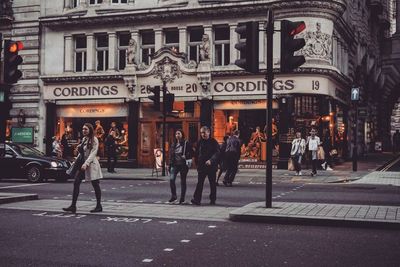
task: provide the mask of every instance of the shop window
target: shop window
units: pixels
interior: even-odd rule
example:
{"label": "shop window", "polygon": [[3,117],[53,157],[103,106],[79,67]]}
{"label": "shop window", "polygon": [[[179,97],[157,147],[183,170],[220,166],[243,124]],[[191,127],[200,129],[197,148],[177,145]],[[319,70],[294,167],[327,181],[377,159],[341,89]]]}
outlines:
{"label": "shop window", "polygon": [[219,26],[214,29],[214,65],[217,66],[224,66],[229,64],[230,58],[230,34],[229,27],[227,26]]}
{"label": "shop window", "polygon": [[313,118],[317,115],[317,111],[318,107],[317,102],[317,98],[314,96],[300,96],[295,98],[295,103],[294,112],[296,116]]}
{"label": "shop window", "polygon": [[189,35],[188,50],[188,56],[189,60],[193,60],[197,62],[201,61],[200,60],[199,55],[199,46],[201,45],[202,41],[202,37],[204,33],[204,29],[200,27],[195,27],[197,28],[189,28],[188,31]]}
{"label": "shop window", "polygon": [[143,31],[140,33],[141,41],[141,62],[145,63],[146,65],[150,65],[151,61],[151,55],[155,53],[155,34],[153,30],[148,30],[150,31]]}
{"label": "shop window", "polygon": [[175,50],[178,51],[179,49],[179,33],[178,29],[174,29],[168,29],[164,30],[164,34],[165,42],[164,46]]}
{"label": "shop window", "polygon": [[112,0],[112,3],[115,4],[127,4],[127,0]]}
{"label": "shop window", "polygon": [[120,33],[118,39],[118,68],[119,70],[123,70],[125,68],[126,64],[126,53],[129,43],[129,41],[131,37],[129,33]]}
{"label": "shop window", "polygon": [[86,36],[76,36],[75,39],[75,51],[74,55],[75,59],[75,68],[74,66],[75,72],[81,72],[86,71],[87,63],[87,45]]}
{"label": "shop window", "polygon": [[103,71],[108,70],[108,53],[109,55],[108,46],[108,35],[98,35],[96,39],[96,46],[97,62],[97,66],[96,70],[99,71]]}

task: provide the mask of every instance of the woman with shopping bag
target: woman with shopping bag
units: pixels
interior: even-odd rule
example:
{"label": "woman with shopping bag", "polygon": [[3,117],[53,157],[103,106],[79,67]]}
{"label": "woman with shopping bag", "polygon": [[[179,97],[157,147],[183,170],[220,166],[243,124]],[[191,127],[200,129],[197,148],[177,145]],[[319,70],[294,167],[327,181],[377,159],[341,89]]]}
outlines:
{"label": "woman with shopping bag", "polygon": [[302,157],[305,151],[306,145],[305,139],[302,138],[301,133],[300,131],[296,131],[296,138],[292,141],[291,154],[291,159],[295,172],[295,176],[302,175],[301,170],[301,165]]}

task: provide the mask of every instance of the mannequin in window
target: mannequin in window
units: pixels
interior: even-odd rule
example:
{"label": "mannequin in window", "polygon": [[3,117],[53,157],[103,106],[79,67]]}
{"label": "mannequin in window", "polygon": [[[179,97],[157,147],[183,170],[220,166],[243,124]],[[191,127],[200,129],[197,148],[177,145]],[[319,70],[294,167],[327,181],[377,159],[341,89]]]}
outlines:
{"label": "mannequin in window", "polygon": [[235,130],[238,130],[238,123],[236,122],[234,122],[234,118],[233,116],[229,116],[228,121],[226,125],[225,134],[229,136],[231,136]]}
{"label": "mannequin in window", "polygon": [[265,140],[265,135],[260,131],[260,127],[258,125],[256,128],[256,131],[251,134],[250,140],[248,144],[247,149],[245,156],[260,159],[261,157],[261,142],[264,142]]}

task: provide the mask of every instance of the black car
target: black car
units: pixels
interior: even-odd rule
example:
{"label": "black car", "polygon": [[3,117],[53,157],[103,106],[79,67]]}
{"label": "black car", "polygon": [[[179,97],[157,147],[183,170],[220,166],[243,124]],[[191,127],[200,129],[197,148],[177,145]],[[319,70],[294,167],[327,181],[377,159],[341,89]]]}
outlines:
{"label": "black car", "polygon": [[70,167],[70,163],[66,160],[53,157],[47,157],[40,151],[27,145],[12,143],[5,143],[5,153],[4,157],[0,157],[0,178],[21,178],[26,179],[30,182],[34,183],[49,179],[55,179],[58,181],[65,181],[69,178],[66,174],[66,170]]}

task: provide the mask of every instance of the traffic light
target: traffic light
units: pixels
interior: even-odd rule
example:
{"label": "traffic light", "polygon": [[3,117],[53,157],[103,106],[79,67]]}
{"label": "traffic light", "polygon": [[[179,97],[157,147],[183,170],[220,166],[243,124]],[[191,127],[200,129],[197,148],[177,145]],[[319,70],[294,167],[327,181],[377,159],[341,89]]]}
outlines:
{"label": "traffic light", "polygon": [[173,108],[174,100],[174,94],[168,93],[165,96],[165,100],[164,98],[165,103],[164,108],[165,106],[165,111],[166,113],[171,112],[172,112]]}
{"label": "traffic light", "polygon": [[304,21],[297,21],[281,20],[281,56],[280,69],[282,73],[286,73],[290,72],[305,63],[305,58],[303,55],[299,55],[295,56],[294,53],[299,50],[305,46],[305,42],[304,38],[294,38],[297,34],[303,31],[306,27]]}
{"label": "traffic light", "polygon": [[241,52],[241,58],[235,61],[235,65],[249,72],[254,73],[259,73],[259,23],[255,21],[249,21],[237,27],[234,31],[240,34],[240,39],[245,39],[245,41],[239,40],[239,43],[235,44],[235,48]]}
{"label": "traffic light", "polygon": [[154,86],[154,87],[147,90],[151,93],[153,93],[153,95],[149,95],[148,98],[154,102],[154,110],[160,111],[160,93],[161,87],[159,86]]}
{"label": "traffic light", "polygon": [[4,57],[3,80],[5,84],[13,84],[17,82],[22,76],[22,72],[18,69],[18,67],[23,61],[22,57],[17,52],[23,49],[23,43],[19,41],[5,40],[4,45]]}

